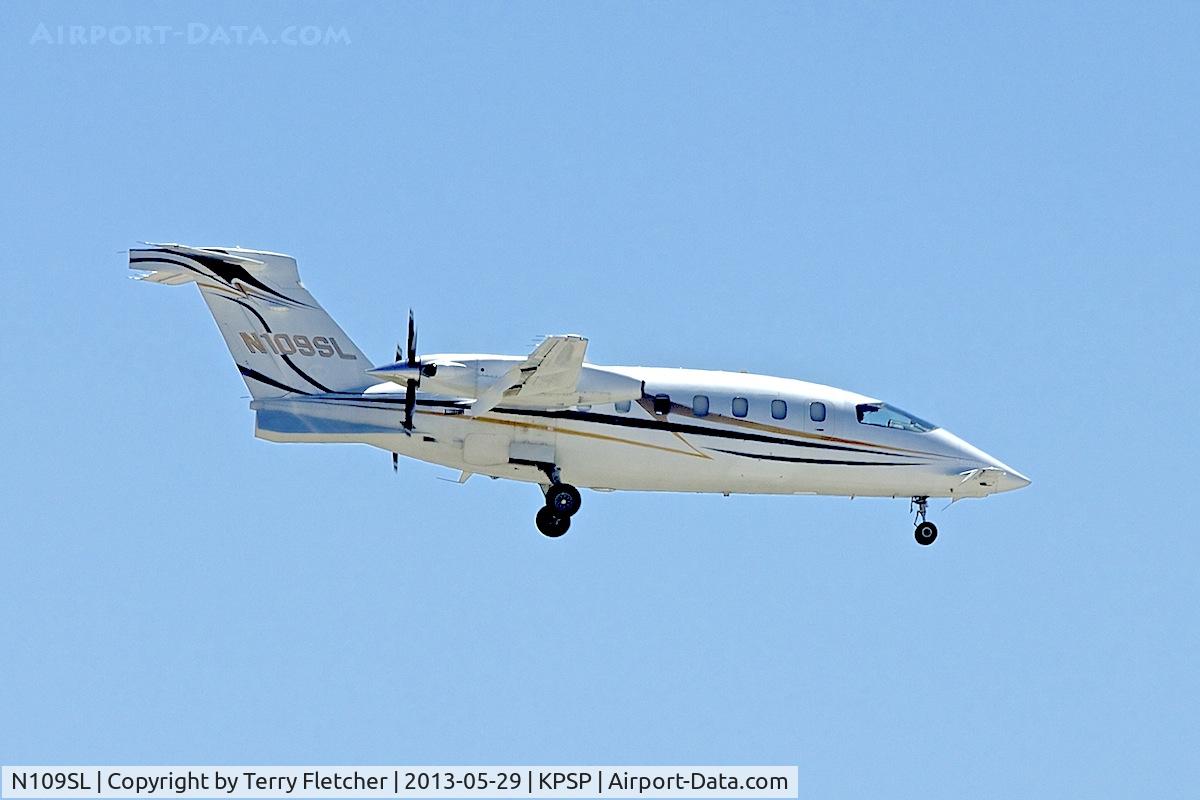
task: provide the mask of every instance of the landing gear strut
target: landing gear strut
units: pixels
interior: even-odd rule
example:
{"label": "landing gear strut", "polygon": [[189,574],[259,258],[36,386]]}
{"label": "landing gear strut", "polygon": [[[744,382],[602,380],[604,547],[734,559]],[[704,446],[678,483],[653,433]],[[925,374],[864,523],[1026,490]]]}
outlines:
{"label": "landing gear strut", "polygon": [[919,496],[911,498],[910,511],[916,510],[914,537],[918,544],[925,546],[931,545],[936,540],[938,533],[936,525],[926,520],[928,496]]}
{"label": "landing gear strut", "polygon": [[[545,490],[545,505],[537,513],[535,520],[538,530],[547,537],[556,538],[566,533],[570,526],[570,519],[581,507],[581,497],[579,491],[574,486],[554,480]],[[557,467],[553,472],[553,477],[557,478]]]}

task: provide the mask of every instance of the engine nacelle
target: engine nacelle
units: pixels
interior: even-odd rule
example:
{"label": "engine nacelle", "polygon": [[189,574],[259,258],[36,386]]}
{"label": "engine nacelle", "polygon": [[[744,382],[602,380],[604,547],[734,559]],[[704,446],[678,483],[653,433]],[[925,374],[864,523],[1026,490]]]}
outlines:
{"label": "engine nacelle", "polygon": [[[401,362],[369,370],[367,374],[402,386],[415,379],[423,392],[454,397],[477,398],[523,359],[514,357],[490,356],[465,357],[457,355],[434,355],[422,360],[421,364],[414,367]],[[501,404],[516,407],[563,408],[578,405],[591,405],[641,399],[643,387],[642,381],[605,369],[583,365],[576,385],[571,392],[552,395],[538,394],[523,398],[518,395],[504,400]]]}
{"label": "engine nacelle", "polygon": [[628,400],[637,401],[643,396],[644,386],[643,381],[619,373],[591,366],[583,366],[577,386],[578,395],[574,402],[565,405],[597,405]]}
{"label": "engine nacelle", "polygon": [[410,381],[415,381],[419,383],[426,374],[433,374],[426,371],[431,370],[436,371],[436,367],[432,365],[410,365],[400,362],[391,365],[375,368],[367,371],[368,374],[383,380],[395,383],[404,386]]}
{"label": "engine nacelle", "polygon": [[423,391],[455,397],[476,397],[478,389],[478,370],[474,364],[448,360],[437,360],[432,363],[437,367],[433,375],[422,379],[420,386]]}

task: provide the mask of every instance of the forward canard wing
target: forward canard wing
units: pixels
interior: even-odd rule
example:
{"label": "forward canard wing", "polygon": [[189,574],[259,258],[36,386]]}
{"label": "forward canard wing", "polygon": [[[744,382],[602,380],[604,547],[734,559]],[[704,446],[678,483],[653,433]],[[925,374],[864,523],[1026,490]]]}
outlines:
{"label": "forward canard wing", "polygon": [[491,410],[502,402],[515,402],[524,406],[537,405],[550,407],[570,405],[578,401],[579,383],[588,342],[586,338],[572,334],[547,337],[527,358],[510,369],[479,395],[468,414],[479,415]]}

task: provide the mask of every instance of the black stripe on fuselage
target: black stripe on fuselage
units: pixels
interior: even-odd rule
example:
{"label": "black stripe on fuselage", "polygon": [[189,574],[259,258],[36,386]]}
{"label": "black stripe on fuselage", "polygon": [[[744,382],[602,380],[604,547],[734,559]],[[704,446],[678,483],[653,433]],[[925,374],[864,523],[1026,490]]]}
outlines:
{"label": "black stripe on fuselage", "polygon": [[[352,395],[346,394],[333,393],[328,397],[319,398],[321,402],[344,403],[348,401],[353,402],[381,403],[391,405],[403,405],[406,400],[402,397],[369,396],[356,394]],[[447,400],[415,399],[416,406],[438,407],[467,409],[471,405],[470,401]]]}
{"label": "black stripe on fuselage", "polygon": [[761,460],[828,465],[873,466],[919,466],[926,462],[895,462],[838,460],[834,459],[819,459],[799,457],[749,453],[715,448],[705,448],[711,451]]}
{"label": "black stripe on fuselage", "polygon": [[779,444],[827,450],[854,452],[902,457],[912,457],[901,453],[873,450],[865,448],[817,442],[799,441],[782,437],[676,422],[665,419],[626,418],[587,412],[565,410],[561,411],[548,411],[532,409],[518,409],[496,408],[494,412],[548,418],[566,419],[682,434],[688,434],[771,444]]}
{"label": "black stripe on fuselage", "polygon": [[[780,437],[656,419],[627,418],[595,413],[568,410],[554,411],[497,407],[491,413],[540,418],[564,419],[623,427],[728,439],[769,444],[778,444],[824,450],[849,452],[916,459],[920,456],[881,450],[817,442],[800,441]],[[462,401],[442,401],[417,399],[417,406],[469,408],[470,403]],[[338,401],[364,401],[403,404],[403,399],[379,398],[360,396],[346,396]]]}

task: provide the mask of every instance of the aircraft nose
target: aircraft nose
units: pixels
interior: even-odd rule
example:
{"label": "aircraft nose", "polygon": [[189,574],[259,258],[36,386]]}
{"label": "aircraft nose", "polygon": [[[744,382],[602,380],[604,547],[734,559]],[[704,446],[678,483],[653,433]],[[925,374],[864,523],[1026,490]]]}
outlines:
{"label": "aircraft nose", "polygon": [[948,453],[973,469],[985,472],[979,476],[986,486],[991,487],[990,491],[1000,492],[1016,490],[1030,485],[1031,479],[1001,461],[949,432],[938,430],[941,440],[945,442]]}
{"label": "aircraft nose", "polygon": [[998,482],[998,487],[999,491],[1010,491],[1023,488],[1030,485],[1031,481],[1028,477],[1017,471],[1000,463],[999,467],[1005,472]]}

